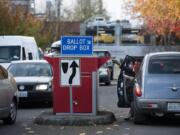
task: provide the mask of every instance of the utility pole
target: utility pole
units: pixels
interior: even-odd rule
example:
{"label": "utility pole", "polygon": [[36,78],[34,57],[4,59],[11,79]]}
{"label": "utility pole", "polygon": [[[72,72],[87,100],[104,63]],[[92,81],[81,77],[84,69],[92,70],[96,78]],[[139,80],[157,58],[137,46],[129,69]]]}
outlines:
{"label": "utility pole", "polygon": [[81,22],[83,19],[83,2],[84,1],[80,0],[80,18]]}
{"label": "utility pole", "polygon": [[102,0],[98,0],[99,7],[98,8],[98,14],[102,15],[103,13],[103,4]]}
{"label": "utility pole", "polygon": [[56,0],[56,5],[58,6],[56,6],[57,20],[60,21],[61,14],[61,10],[62,0]]}
{"label": "utility pole", "polygon": [[35,0],[30,0],[30,5],[29,6],[31,10],[30,12],[34,15],[36,12],[35,10],[36,6]]}
{"label": "utility pole", "polygon": [[57,40],[61,34],[61,12],[62,0],[57,0],[55,1],[56,5],[56,15],[57,13],[56,22],[56,28],[55,39],[53,40]]}
{"label": "utility pole", "polygon": [[91,15],[91,0],[86,0],[87,13],[87,18],[86,19],[90,17]]}

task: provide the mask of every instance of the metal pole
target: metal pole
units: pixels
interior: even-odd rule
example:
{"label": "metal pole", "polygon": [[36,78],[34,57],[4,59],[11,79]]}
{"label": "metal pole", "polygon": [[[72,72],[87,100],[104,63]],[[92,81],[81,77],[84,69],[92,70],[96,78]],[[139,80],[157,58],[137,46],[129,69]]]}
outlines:
{"label": "metal pole", "polygon": [[93,72],[92,75],[92,97],[93,95],[92,99],[93,103],[93,108],[92,106],[93,109],[93,113],[92,111],[93,115],[97,115],[97,83],[98,85],[97,80],[97,72]]}
{"label": "metal pole", "polygon": [[57,20],[60,21],[61,14],[61,10],[62,0],[56,0],[56,4],[57,4],[56,8],[57,16]]}
{"label": "metal pole", "polygon": [[70,114],[73,114],[73,100],[72,89],[72,85],[70,85],[69,89],[70,87]]}
{"label": "metal pole", "polygon": [[97,46],[99,46],[99,22],[97,22],[97,35],[98,39],[97,42]]}
{"label": "metal pole", "polygon": [[121,38],[120,40],[121,36],[122,36],[121,33],[121,29],[120,22],[118,21],[115,26],[114,29],[115,33],[114,38],[115,36],[115,44],[120,45],[121,44],[121,40],[120,42]]}

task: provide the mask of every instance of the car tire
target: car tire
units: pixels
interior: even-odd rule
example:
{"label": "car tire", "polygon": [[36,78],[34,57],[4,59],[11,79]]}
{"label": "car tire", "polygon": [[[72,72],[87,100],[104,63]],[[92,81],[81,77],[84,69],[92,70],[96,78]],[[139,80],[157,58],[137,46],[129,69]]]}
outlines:
{"label": "car tire", "polygon": [[9,114],[7,118],[3,119],[4,124],[14,124],[16,120],[17,112],[17,102],[16,104],[15,100],[13,100],[10,105],[10,109]]}
{"label": "car tire", "polygon": [[113,80],[114,76],[113,77],[114,72],[112,67],[111,72],[110,79]]}
{"label": "car tire", "polygon": [[105,85],[109,86],[111,84],[110,80],[109,82],[105,82]]}
{"label": "car tire", "polygon": [[136,102],[131,103],[134,104],[130,107],[132,107],[133,113],[133,120],[134,124],[146,124],[147,122],[147,116],[139,111],[135,103]]}

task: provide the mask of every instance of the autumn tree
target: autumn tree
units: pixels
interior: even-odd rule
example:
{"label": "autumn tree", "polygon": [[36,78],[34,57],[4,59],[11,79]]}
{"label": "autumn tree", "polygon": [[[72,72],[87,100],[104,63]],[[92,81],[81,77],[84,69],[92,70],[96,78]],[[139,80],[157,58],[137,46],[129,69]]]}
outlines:
{"label": "autumn tree", "polygon": [[9,9],[9,5],[8,1],[0,1],[0,34],[3,35],[4,35],[14,30],[15,29],[14,25],[15,25],[13,21],[13,17],[12,19],[11,17],[10,13],[11,14]]}
{"label": "autumn tree", "polygon": [[172,36],[180,37],[180,0],[136,0],[134,8],[134,10],[136,13],[140,13],[140,15],[144,20],[145,23],[148,27],[150,31],[160,36],[162,41],[161,43],[166,45],[167,44],[173,43],[171,39]]}
{"label": "autumn tree", "polygon": [[44,29],[45,24],[44,23],[43,21],[39,20],[36,18],[31,14],[24,10],[21,6],[17,6],[12,8],[8,0],[4,1],[5,0],[1,1],[0,2],[0,35],[22,35],[31,36],[35,37],[40,47],[45,47],[46,44],[51,41],[51,38],[49,30]]}

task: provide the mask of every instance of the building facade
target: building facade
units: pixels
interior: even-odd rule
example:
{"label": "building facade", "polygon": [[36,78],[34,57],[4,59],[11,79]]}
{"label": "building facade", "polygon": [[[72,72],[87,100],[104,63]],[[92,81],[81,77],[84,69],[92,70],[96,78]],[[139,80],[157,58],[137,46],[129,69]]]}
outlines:
{"label": "building facade", "polygon": [[19,6],[26,10],[26,11],[30,11],[31,10],[32,2],[35,0],[10,0],[12,8],[14,8],[18,6]]}
{"label": "building facade", "polygon": [[47,16],[52,12],[52,8],[53,9],[51,0],[10,0],[12,8],[20,7],[24,9],[26,11],[31,13],[35,16],[39,18],[46,18],[46,16]]}

